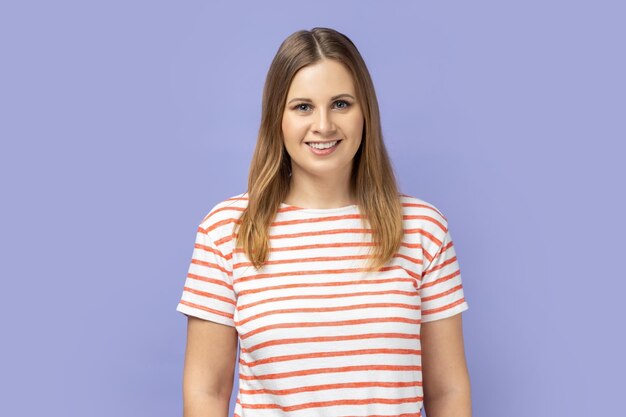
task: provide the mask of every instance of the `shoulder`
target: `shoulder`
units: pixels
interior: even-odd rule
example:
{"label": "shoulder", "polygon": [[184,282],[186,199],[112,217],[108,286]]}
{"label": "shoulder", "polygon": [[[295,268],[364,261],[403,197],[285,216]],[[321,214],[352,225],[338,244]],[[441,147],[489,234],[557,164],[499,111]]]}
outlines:
{"label": "shoulder", "polygon": [[399,194],[403,209],[403,215],[413,215],[428,216],[441,221],[447,221],[447,219],[441,210],[434,204],[421,198],[406,194]]}
{"label": "shoulder", "polygon": [[204,232],[217,238],[223,237],[231,235],[234,225],[236,224],[248,203],[247,193],[244,192],[225,199],[218,202],[211,207],[201,221],[199,226]]}
{"label": "shoulder", "polygon": [[403,223],[405,228],[426,235],[426,237],[433,237],[438,241],[448,232],[448,221],[444,214],[435,204],[418,197],[402,193],[399,195],[402,204],[403,214]]}

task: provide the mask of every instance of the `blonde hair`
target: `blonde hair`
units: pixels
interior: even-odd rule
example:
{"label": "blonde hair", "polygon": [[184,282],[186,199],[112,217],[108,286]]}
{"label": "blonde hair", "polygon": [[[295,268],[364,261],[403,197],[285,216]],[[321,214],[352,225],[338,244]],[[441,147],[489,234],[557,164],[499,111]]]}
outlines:
{"label": "blonde hair", "polygon": [[331,28],[315,27],[309,31],[299,30],[287,37],[280,46],[270,66],[263,89],[261,122],[256,145],[250,166],[247,192],[249,201],[238,222],[239,226],[233,233],[237,247],[241,247],[257,270],[264,265],[270,253],[268,231],[282,202],[286,198],[290,185],[291,159],[283,144],[282,117],[290,84],[297,71],[323,59],[331,59],[343,64],[350,72],[354,80],[357,97],[364,115],[364,124],[361,144],[354,158],[350,186],[365,222],[371,229],[375,250],[368,263],[369,270],[377,270],[393,258],[400,245],[403,235],[402,208],[395,176],[383,140],[378,104],[373,82],[363,59],[353,42],[346,36]]}

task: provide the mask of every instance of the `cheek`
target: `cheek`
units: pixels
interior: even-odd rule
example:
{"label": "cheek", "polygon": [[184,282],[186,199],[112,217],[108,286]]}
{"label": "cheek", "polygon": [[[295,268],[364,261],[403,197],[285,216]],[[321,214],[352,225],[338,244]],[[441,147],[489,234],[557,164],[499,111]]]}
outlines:
{"label": "cheek", "polygon": [[282,128],[285,139],[294,141],[300,139],[306,129],[302,122],[296,118],[285,115],[282,121]]}
{"label": "cheek", "polygon": [[285,136],[289,136],[292,131],[293,133],[294,127],[294,125],[293,121],[288,115],[284,115],[282,121],[282,129],[285,134]]}
{"label": "cheek", "polygon": [[364,121],[362,116],[358,114],[355,114],[353,118],[351,119],[349,124],[352,135],[353,134],[360,137],[363,129],[364,127]]}

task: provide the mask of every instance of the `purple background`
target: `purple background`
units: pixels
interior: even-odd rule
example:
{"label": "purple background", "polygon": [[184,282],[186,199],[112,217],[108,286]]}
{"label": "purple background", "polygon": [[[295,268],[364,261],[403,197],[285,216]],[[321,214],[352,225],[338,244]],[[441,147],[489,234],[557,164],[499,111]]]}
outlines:
{"label": "purple background", "polygon": [[488,417],[615,415],[623,406],[626,343],[624,339],[624,151],[626,108],[625,6],[619,1],[431,2],[318,1],[312,2],[105,1],[3,2],[0,8],[0,179],[2,187],[2,299],[1,416],[182,416],[182,374],[187,320],[175,308],[182,291],[198,222],[216,202],[246,190],[248,168],[258,128],[262,87],[268,66],[281,41],[296,30],[328,25],[347,34],[358,46],[372,73],[381,107],[384,134],[402,190],[437,205],[449,219],[470,309],[463,314],[466,350],[472,385],[474,415]]}

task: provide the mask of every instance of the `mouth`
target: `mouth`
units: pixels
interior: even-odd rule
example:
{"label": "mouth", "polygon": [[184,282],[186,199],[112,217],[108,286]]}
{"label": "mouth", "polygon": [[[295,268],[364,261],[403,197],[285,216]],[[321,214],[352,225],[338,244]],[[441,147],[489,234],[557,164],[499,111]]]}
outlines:
{"label": "mouth", "polygon": [[327,141],[311,141],[305,142],[308,146],[314,149],[320,150],[329,149],[334,147],[341,142],[341,139],[335,139],[337,140]]}

